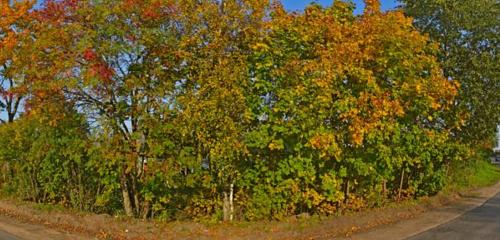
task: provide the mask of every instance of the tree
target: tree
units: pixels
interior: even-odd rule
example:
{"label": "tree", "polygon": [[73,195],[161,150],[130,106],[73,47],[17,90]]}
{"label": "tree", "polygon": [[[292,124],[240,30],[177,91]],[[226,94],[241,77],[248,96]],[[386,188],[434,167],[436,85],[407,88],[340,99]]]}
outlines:
{"label": "tree", "polygon": [[94,167],[89,165],[88,130],[84,118],[75,112],[73,106],[53,97],[53,102],[45,102],[44,105],[52,104],[57,105],[58,110],[57,114],[65,114],[64,118],[53,116],[54,112],[46,111],[51,108],[46,108],[42,111],[27,113],[14,122],[0,126],[0,135],[1,143],[10,147],[0,149],[0,162],[9,164],[9,185],[8,189],[25,199],[29,199],[36,202],[53,202],[85,210],[93,209],[99,185],[95,172],[90,170]]}
{"label": "tree", "polygon": [[[331,7],[325,8],[314,4],[308,7],[303,14],[288,13],[277,3],[273,9],[267,35],[253,46],[254,54],[251,63],[252,81],[249,88],[248,99],[255,125],[247,136],[253,166],[248,169],[245,185],[253,194],[255,200],[250,216],[262,214],[279,216],[309,211],[330,212],[344,204],[363,201],[363,191],[378,186],[384,182],[390,181],[392,189],[400,192],[409,180],[408,173],[417,157],[407,149],[399,156],[395,153],[389,153],[386,158],[380,158],[385,148],[409,148],[423,150],[427,140],[389,142],[400,134],[406,137],[414,136],[414,132],[432,132],[446,139],[447,131],[439,125],[441,117],[449,109],[456,93],[456,86],[443,76],[435,55],[439,49],[413,27],[411,20],[398,11],[385,13],[379,12],[379,1],[366,1],[367,5],[364,15],[357,17],[352,14],[353,6],[337,0]],[[423,169],[417,168],[415,174],[421,173]],[[436,166],[441,159],[435,159]]]}
{"label": "tree", "polygon": [[[26,42],[22,43],[23,40],[29,39],[30,35],[29,25],[31,22],[32,15],[30,13],[33,3],[29,1],[16,2],[11,4],[10,1],[1,0],[0,5],[0,123],[9,122],[13,122],[21,109],[21,105],[26,93],[23,84],[25,76],[24,67],[27,63],[26,59],[19,50]],[[6,119],[1,118],[2,111],[6,113]]]}
{"label": "tree", "polygon": [[442,1],[434,0],[400,0],[403,4],[403,9],[407,15],[413,17],[415,26],[421,31],[429,35],[431,39],[439,44],[441,51],[439,59],[446,77],[460,83],[460,89],[453,115],[461,115],[461,122],[459,126],[463,131],[455,131],[455,135],[463,141],[477,143],[491,140],[496,126],[500,121],[500,87],[498,51],[499,41],[498,27],[500,23],[500,2],[493,0],[474,0],[468,1],[446,0]]}
{"label": "tree", "polygon": [[[144,167],[148,158],[164,160],[172,154],[165,149],[160,149],[154,144],[162,144],[155,138],[164,126],[177,122],[181,135],[190,137],[184,141],[194,145],[180,147],[196,148],[197,169],[210,158],[221,159],[229,156],[225,150],[235,150],[227,147],[237,142],[239,132],[236,121],[243,121],[245,109],[239,87],[247,80],[243,77],[245,56],[240,49],[252,33],[251,25],[256,19],[247,13],[262,14],[265,1],[250,1],[244,4],[237,1],[205,1],[198,3],[190,1],[111,1],[95,3],[90,1],[47,2],[44,9],[38,12],[41,32],[36,36],[40,62],[49,67],[43,72],[48,74],[38,81],[38,85],[51,78],[48,85],[63,91],[69,100],[75,102],[96,126],[105,133],[102,137],[107,137],[119,146],[116,160],[119,167],[124,208],[128,215],[146,214],[149,205],[142,195],[141,188],[146,177]],[[212,171],[223,171],[225,163],[215,169],[215,162],[209,165]],[[193,167],[192,163],[181,163],[184,172]],[[243,67],[242,71],[229,71],[229,65]],[[186,132],[182,132],[184,126],[191,127]],[[213,128],[226,127],[217,132]]]}

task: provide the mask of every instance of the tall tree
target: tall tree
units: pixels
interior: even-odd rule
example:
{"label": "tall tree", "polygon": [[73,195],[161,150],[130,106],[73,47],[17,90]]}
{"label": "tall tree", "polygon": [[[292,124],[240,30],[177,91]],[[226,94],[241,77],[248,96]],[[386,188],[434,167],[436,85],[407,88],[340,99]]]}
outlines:
{"label": "tall tree", "polygon": [[88,116],[90,121],[103,132],[102,136],[109,142],[114,142],[117,146],[107,156],[117,156],[106,160],[115,162],[119,176],[122,193],[124,209],[127,215],[138,215],[145,208],[139,187],[141,179],[144,175],[144,166],[146,157],[152,157],[146,152],[149,132],[158,124],[169,122],[176,81],[180,79],[178,74],[183,68],[181,64],[181,51],[177,51],[179,29],[175,27],[177,15],[172,1],[109,1],[103,2],[81,1],[47,2],[45,9],[39,13],[44,30],[38,40],[42,48],[48,45],[51,49],[47,64],[52,68],[47,72],[52,72],[56,86]]}
{"label": "tall tree", "polygon": [[[415,157],[403,151],[400,157],[390,154],[384,159],[378,157],[383,154],[382,145],[400,132],[411,137],[411,128],[432,132],[439,124],[435,119],[448,109],[456,93],[456,86],[443,76],[435,55],[437,47],[412,26],[412,20],[399,11],[381,13],[379,1],[369,0],[364,15],[356,17],[351,4],[337,0],[329,9],[313,4],[301,14],[288,13],[278,3],[273,10],[269,32],[261,41],[255,44],[251,68],[253,79],[250,86],[249,105],[253,112],[255,126],[248,135],[247,142],[254,157],[252,166],[270,171],[248,170],[248,186],[257,195],[268,195],[267,199],[256,197],[255,205],[266,206],[274,214],[295,214],[302,209],[328,211],[341,202],[348,203],[358,190],[386,180],[393,180],[398,175],[399,183],[407,181],[407,168]],[[386,143],[388,149],[405,146],[403,142]],[[414,141],[413,148],[422,150],[420,141]],[[438,127],[437,135],[446,136],[446,131]]]}
{"label": "tall tree", "polygon": [[[23,45],[22,41],[29,39],[30,35],[29,25],[31,22],[31,15],[30,10],[34,4],[29,1],[24,1],[11,3],[3,0],[0,3],[0,123],[5,122],[13,122],[17,116],[21,107],[21,103],[26,93],[23,84],[25,76],[24,67],[27,62],[25,57],[19,52],[19,48]],[[6,118],[2,118],[2,112],[6,114]]]}
{"label": "tall tree", "polygon": [[[100,2],[86,1],[66,1],[48,2],[43,10],[38,13],[42,30],[37,38],[41,62],[48,67],[44,72],[49,74],[38,80],[46,85],[45,80],[51,78],[50,84],[64,91],[66,97],[77,104],[100,129],[119,146],[116,152],[120,156],[114,159],[119,167],[124,208],[128,215],[144,214],[148,207],[142,196],[140,187],[145,175],[144,168],[147,158],[164,160],[170,154],[164,149],[155,152],[150,149],[159,149],[153,144],[160,144],[153,134],[178,118],[177,124],[181,133],[189,136],[186,141],[199,151],[195,153],[198,161],[197,168],[201,168],[203,161],[222,159],[229,156],[225,151],[237,141],[239,131],[237,124],[244,116],[244,107],[242,94],[239,88],[245,81],[245,56],[241,47],[253,32],[251,23],[261,19],[266,1],[257,0],[244,3],[237,1],[203,1],[133,0]],[[225,168],[212,162],[209,168],[223,173]],[[186,173],[194,168],[192,164],[180,163]],[[183,133],[183,127],[190,127]]]}
{"label": "tall tree", "polygon": [[403,8],[406,14],[414,18],[414,23],[417,28],[430,36],[430,38],[438,43],[442,51],[439,57],[446,77],[458,81],[461,85],[459,95],[457,99],[455,111],[462,115],[463,131],[455,133],[467,142],[477,142],[491,139],[496,126],[500,121],[500,63],[498,50],[500,37],[499,31],[500,21],[500,3],[495,0],[471,0],[467,1],[451,0],[400,0],[403,4]]}

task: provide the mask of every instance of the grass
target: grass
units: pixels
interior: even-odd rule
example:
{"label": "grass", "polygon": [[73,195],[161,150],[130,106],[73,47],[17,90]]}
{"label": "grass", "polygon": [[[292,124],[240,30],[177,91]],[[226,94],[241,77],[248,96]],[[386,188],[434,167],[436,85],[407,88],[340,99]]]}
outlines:
{"label": "grass", "polygon": [[68,211],[68,209],[63,206],[56,204],[41,203],[37,203],[33,205],[33,208],[44,212],[49,213],[55,211]]}
{"label": "grass", "polygon": [[491,163],[481,162],[475,170],[476,170],[475,174],[469,178],[469,185],[472,187],[479,187],[488,186],[493,184],[500,180],[500,169],[498,166],[490,164]]}
{"label": "grass", "polygon": [[448,179],[448,183],[444,191],[445,193],[454,192],[458,192],[470,189],[483,187],[490,186],[500,181],[500,166],[491,164],[489,161],[482,160],[478,160],[471,163],[466,166],[453,168],[455,172],[451,173]]}

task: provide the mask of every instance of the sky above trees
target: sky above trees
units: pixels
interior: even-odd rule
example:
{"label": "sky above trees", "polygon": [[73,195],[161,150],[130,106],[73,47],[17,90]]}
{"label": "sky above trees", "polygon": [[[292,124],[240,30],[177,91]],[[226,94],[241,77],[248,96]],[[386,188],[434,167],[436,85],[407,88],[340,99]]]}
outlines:
{"label": "sky above trees", "polygon": [[[287,9],[292,10],[300,10],[302,9],[310,3],[315,2],[319,3],[324,6],[329,6],[332,2],[332,0],[318,0],[314,1],[310,0],[309,1],[303,0],[305,1],[289,0],[282,0],[283,4],[285,5]],[[396,0],[381,0],[382,8],[384,10],[392,9],[398,6],[398,4]],[[363,11],[364,5],[363,0],[354,0],[353,2],[356,4],[357,8],[355,12],[357,14],[361,13]]]}
{"label": "sky above trees", "polygon": [[[316,2],[326,6],[330,5],[332,2],[332,0],[303,0],[299,1],[295,0],[282,0],[283,4],[285,5],[287,9],[292,10],[301,10],[310,3],[312,2]],[[398,4],[396,0],[381,0],[382,8],[385,10],[392,9],[398,6]],[[357,14],[361,13],[364,7],[364,5],[363,0],[354,0],[352,1],[356,4],[357,8],[355,12]],[[39,4],[43,3],[43,0],[38,0]]]}

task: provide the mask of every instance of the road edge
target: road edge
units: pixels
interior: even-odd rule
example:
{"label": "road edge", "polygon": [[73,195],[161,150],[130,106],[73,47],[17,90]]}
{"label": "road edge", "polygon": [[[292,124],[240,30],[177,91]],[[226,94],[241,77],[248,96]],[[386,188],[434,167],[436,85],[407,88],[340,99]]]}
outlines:
{"label": "road edge", "polygon": [[434,209],[422,213],[410,219],[404,219],[398,222],[374,228],[365,232],[359,232],[342,239],[363,240],[372,240],[381,239],[390,240],[407,239],[446,223],[454,220],[466,213],[484,204],[490,199],[499,193],[500,193],[500,182],[498,182],[491,186],[477,189],[461,195],[457,200]]}

